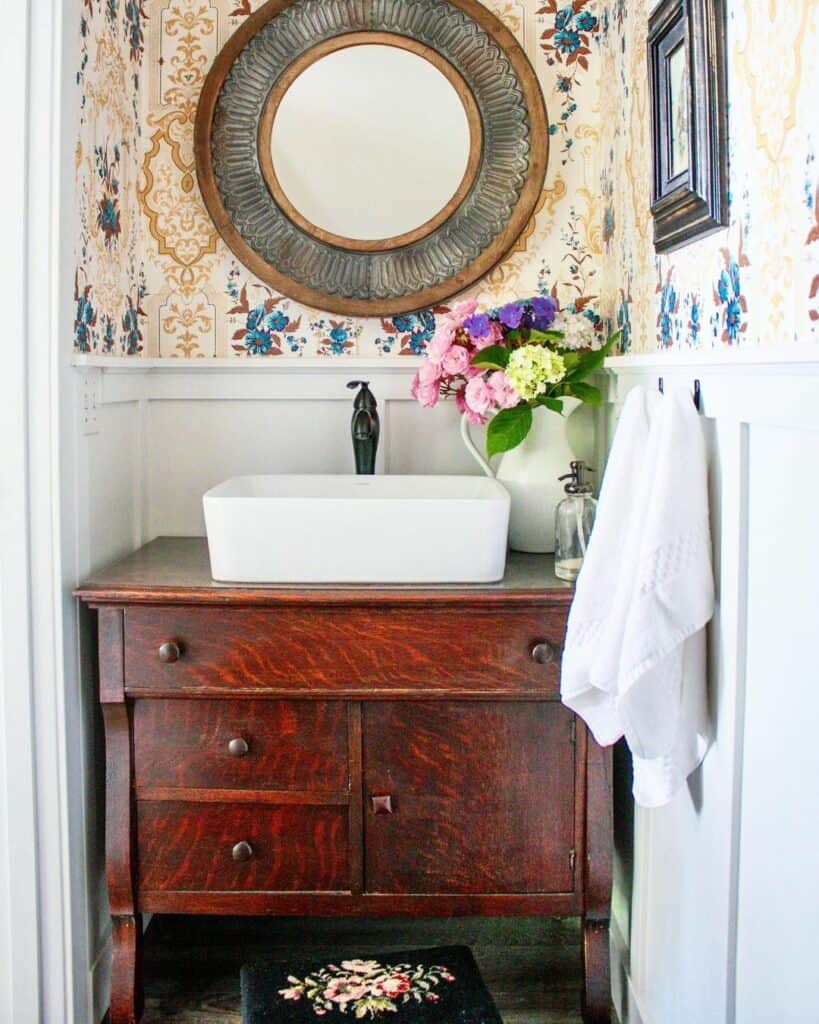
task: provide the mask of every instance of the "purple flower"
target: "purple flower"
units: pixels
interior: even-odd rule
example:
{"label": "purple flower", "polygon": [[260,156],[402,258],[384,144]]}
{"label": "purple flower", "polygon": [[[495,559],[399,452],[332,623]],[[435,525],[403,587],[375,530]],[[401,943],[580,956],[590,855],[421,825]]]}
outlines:
{"label": "purple flower", "polygon": [[523,318],[524,311],[523,306],[517,303],[510,303],[499,310],[498,315],[501,323],[509,329],[517,329],[520,325]]}
{"label": "purple flower", "polygon": [[531,299],[531,309],[536,321],[536,329],[540,330],[544,330],[553,322],[557,309],[557,304],[551,296],[539,296]]}
{"label": "purple flower", "polygon": [[480,339],[485,337],[489,334],[490,328],[490,320],[487,314],[475,314],[464,321],[464,326],[468,333],[475,339]]}

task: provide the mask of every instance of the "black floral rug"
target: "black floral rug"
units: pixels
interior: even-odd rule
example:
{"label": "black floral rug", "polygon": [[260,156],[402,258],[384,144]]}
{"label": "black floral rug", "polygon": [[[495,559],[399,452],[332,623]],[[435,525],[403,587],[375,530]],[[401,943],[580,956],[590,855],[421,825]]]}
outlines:
{"label": "black floral rug", "polygon": [[431,949],[406,951],[361,959],[347,959],[336,962],[292,961],[283,964],[262,962],[246,965],[241,969],[242,1024],[313,1024],[338,1022],[375,1021],[390,1024],[503,1024],[468,946],[453,946]]}

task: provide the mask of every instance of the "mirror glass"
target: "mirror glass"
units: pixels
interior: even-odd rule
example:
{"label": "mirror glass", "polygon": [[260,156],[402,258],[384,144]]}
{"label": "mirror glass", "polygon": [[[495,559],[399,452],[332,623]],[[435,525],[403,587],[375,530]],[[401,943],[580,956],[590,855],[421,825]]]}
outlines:
{"label": "mirror glass", "polygon": [[369,44],[343,47],[320,57],[301,71],[281,97],[273,119],[270,140],[273,169],[282,193],[300,217],[324,232],[361,242],[387,239],[413,232],[441,213],[465,181],[474,141],[465,103],[448,77],[426,58],[399,46]]}

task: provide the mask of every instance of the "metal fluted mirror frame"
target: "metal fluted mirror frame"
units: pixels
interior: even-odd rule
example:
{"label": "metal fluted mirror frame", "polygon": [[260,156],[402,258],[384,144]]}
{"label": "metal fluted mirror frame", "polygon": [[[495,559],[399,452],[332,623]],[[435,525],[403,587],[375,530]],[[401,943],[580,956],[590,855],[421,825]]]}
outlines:
{"label": "metal fluted mirror frame", "polygon": [[[198,178],[204,201],[218,231],[242,263],[262,280],[293,299],[319,309],[349,315],[393,315],[441,303],[487,274],[513,246],[532,216],[543,187],[548,159],[547,117],[541,89],[531,64],[512,34],[477,0],[270,0],[235,32],[218,56],[205,81],[196,116],[195,149]],[[278,204],[260,159],[270,121],[268,100],[276,85],[294,64],[309,64],[309,51],[325,52],[331,41],[347,35],[361,43],[363,33],[373,33],[373,40],[433,50],[446,65],[460,93],[467,90],[481,123],[472,123],[472,187],[460,190],[445,219],[437,217],[413,234],[349,249]]]}

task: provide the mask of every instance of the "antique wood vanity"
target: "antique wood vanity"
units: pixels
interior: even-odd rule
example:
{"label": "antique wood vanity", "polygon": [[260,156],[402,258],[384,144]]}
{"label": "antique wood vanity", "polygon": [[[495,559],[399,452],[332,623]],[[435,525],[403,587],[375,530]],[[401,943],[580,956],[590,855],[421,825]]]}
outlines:
{"label": "antique wood vanity", "polygon": [[205,539],[160,538],[83,585],[77,595],[96,611],[99,643],[99,689],[105,720],[107,866],[114,941],[111,1024],[136,1022],[141,1012],[140,955],[143,913],[322,915],[579,915],[583,920],[585,980],[584,1020],[609,1021],[608,928],[611,873],[610,756],[591,740],[584,726],[559,701],[559,656],[572,589],[553,577],[547,557],[512,555],[504,582],[486,586],[394,587],[238,587],[212,583]]}

